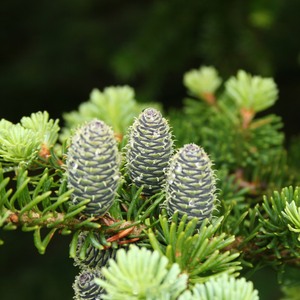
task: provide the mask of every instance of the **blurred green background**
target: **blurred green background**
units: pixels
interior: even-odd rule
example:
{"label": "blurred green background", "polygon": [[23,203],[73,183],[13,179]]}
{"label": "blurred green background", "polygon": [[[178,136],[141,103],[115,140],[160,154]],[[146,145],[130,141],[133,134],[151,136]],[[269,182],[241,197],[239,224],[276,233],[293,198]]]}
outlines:
{"label": "blurred green background", "polygon": [[[254,75],[273,76],[280,90],[279,101],[264,114],[272,112],[283,117],[287,138],[299,133],[300,91],[300,0],[186,0],[170,1],[162,0],[152,1],[64,0],[40,1],[2,0],[0,6],[0,85],[1,117],[17,123],[22,116],[46,109],[52,118],[61,118],[62,113],[76,109],[80,103],[87,100],[92,89],[96,87],[102,90],[105,86],[127,84],[135,88],[137,101],[160,101],[166,110],[171,107],[181,107],[186,91],[182,84],[183,73],[202,64],[216,66],[224,80],[236,73],[238,69],[244,69]],[[72,299],[73,293],[71,285],[78,270],[72,266],[72,260],[68,258],[69,239],[58,234],[53,238],[44,256],[39,255],[34,247],[31,233],[7,232],[0,231],[1,236],[5,243],[0,249],[0,299],[63,300]],[[264,268],[251,278],[258,289],[263,300],[280,298],[275,272]]]}

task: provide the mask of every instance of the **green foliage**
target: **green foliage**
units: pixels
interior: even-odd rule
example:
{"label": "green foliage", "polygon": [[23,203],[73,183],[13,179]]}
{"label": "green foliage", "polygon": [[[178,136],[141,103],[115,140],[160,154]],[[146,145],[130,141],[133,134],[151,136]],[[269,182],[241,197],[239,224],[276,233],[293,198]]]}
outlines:
{"label": "green foliage", "polygon": [[[292,227],[289,223],[288,226],[289,230],[298,233],[300,233],[300,210],[299,195],[300,194],[295,192],[294,198],[295,196],[295,202],[294,200],[290,203],[286,203],[286,206],[282,215],[293,224],[294,227]],[[298,239],[300,242],[300,236],[299,234]],[[296,189],[298,190],[298,186]]]}
{"label": "green foliage", "polygon": [[277,87],[272,78],[263,78],[259,76],[252,76],[244,71],[243,70],[239,70],[236,77],[231,77],[225,84],[227,94],[234,100],[240,108],[243,108],[248,110],[252,110],[257,113],[268,108],[274,104],[278,97],[278,91]]}
{"label": "green foliage", "polygon": [[252,182],[252,194],[263,194],[268,196],[272,196],[274,190],[279,190],[283,187],[293,184],[296,185],[296,181],[290,171],[290,166],[287,165],[287,152],[284,150],[279,152],[276,148],[269,151],[269,157],[265,160],[259,159],[255,167],[245,170],[243,174],[245,178]]}
{"label": "green foliage", "polygon": [[218,77],[218,73],[216,69],[212,67],[201,66],[198,72],[198,70],[192,70],[187,73],[185,73],[183,80],[184,85],[193,93],[193,95],[206,99],[208,93],[209,94],[215,94],[216,90],[218,89],[222,82],[222,78]]}
{"label": "green foliage", "polygon": [[[40,253],[44,254],[48,245],[53,235],[58,228],[62,228],[62,234],[67,235],[73,233],[69,228],[77,229],[80,228],[100,228],[100,224],[93,223],[93,217],[80,221],[73,218],[86,208],[87,201],[72,206],[68,201],[73,190],[67,190],[67,183],[65,178],[56,177],[58,173],[51,174],[47,168],[39,175],[29,177],[27,169],[23,166],[18,168],[16,180],[16,188],[14,192],[11,188],[6,191],[6,187],[10,180],[10,177],[3,178],[3,169],[0,169],[0,193],[1,197],[0,204],[0,224],[4,230],[15,230],[19,225],[24,232],[34,231],[34,243]],[[41,232],[43,227],[47,230],[47,234],[43,239]]]}
{"label": "green foliage", "polygon": [[23,117],[20,124],[15,125],[10,122],[3,119],[0,122],[0,161],[7,162],[12,162],[16,164],[22,163],[28,164],[37,158],[38,154],[44,146],[47,150],[51,146],[55,144],[58,137],[57,133],[60,129],[58,125],[59,119],[54,122],[53,118],[49,120],[49,114],[46,112],[43,113],[39,112],[31,114],[31,117]]}
{"label": "green foliage", "polygon": [[0,129],[3,130],[8,130],[13,127],[13,123],[11,123],[11,122],[4,119],[1,119],[0,122]]}
{"label": "green foliage", "polygon": [[300,287],[298,286],[284,286],[283,285],[282,290],[285,295],[281,300],[297,300],[299,299]]}
{"label": "green foliage", "polygon": [[[239,196],[239,188],[242,194],[250,193],[252,199],[255,195],[256,200],[251,199],[252,207],[263,194],[271,195],[274,189],[280,189],[285,186],[298,184],[300,173],[294,166],[297,160],[293,160],[288,167],[286,164],[287,156],[283,148],[284,134],[280,131],[283,126],[280,116],[268,115],[255,119],[255,110],[247,106],[256,94],[257,103],[266,109],[265,100],[270,106],[276,100],[277,89],[272,79],[256,76],[252,77],[240,71],[236,77],[232,77],[225,83],[225,88],[217,93],[203,96],[196,94],[191,90],[187,92],[196,97],[184,99],[183,114],[175,110],[171,111],[170,115],[174,133],[177,138],[177,145],[182,147],[190,137],[197,144],[202,146],[214,163],[214,168],[227,174],[227,178],[220,175],[222,180],[218,182],[218,186],[221,190],[221,197],[226,197],[227,186],[226,181],[231,177],[231,184]],[[212,78],[203,72],[199,68],[197,80],[200,86]],[[236,95],[233,91],[243,91],[243,98],[248,100],[243,104],[235,101]],[[184,79],[192,75],[197,71],[191,70],[184,75]],[[261,98],[261,95],[269,95],[269,98]],[[229,81],[230,88],[226,87]]]}
{"label": "green foliage", "polygon": [[[264,266],[273,266],[281,283],[285,265],[299,267],[300,227],[299,188],[284,188],[300,178],[298,168],[288,166],[297,156],[297,143],[293,144],[293,159],[289,160],[288,152],[283,149],[283,135],[279,130],[282,125],[279,117],[271,115],[255,119],[255,112],[275,102],[272,80],[241,75],[229,80],[229,86],[215,96],[220,80],[215,69],[208,67],[191,73],[185,79],[191,94],[199,99],[187,99],[184,112],[173,110],[170,114],[178,149],[173,155],[174,140],[167,122],[155,108],[147,108],[135,121],[132,114],[127,137],[117,141],[113,131],[103,120],[94,120],[80,126],[70,139],[56,145],[58,121],[49,120],[47,112],[34,114],[15,125],[4,119],[0,121],[1,156],[5,169],[0,168],[0,227],[9,231],[21,227],[24,232],[32,231],[34,244],[43,255],[54,234],[71,235],[69,254],[82,271],[73,285],[77,300],[98,298],[109,299],[192,299],[218,297],[241,299],[258,299],[251,284],[242,279],[235,280],[240,271],[247,278]],[[135,113],[132,89],[111,87],[102,92],[95,92],[86,109],[77,114],[78,120],[91,112],[92,103],[100,108],[108,101],[120,103],[108,107],[107,116],[125,132],[122,114],[127,109]],[[244,89],[246,83],[248,92],[242,94],[243,102],[236,101],[234,92]],[[126,253],[128,245],[134,243],[141,248],[133,247]],[[271,96],[258,101],[263,93]],[[4,153],[4,146],[9,144],[11,148]],[[27,144],[24,153],[18,147]],[[14,153],[20,153],[27,159],[21,159]],[[32,136],[37,145],[32,147]],[[216,163],[213,167],[209,154]],[[225,294],[220,294],[222,284]],[[101,272],[106,278],[99,278]]]}
{"label": "green foliage", "polygon": [[245,195],[250,192],[251,188],[247,186],[243,187],[241,186],[243,185],[242,178],[238,178],[235,174],[229,174],[229,170],[225,168],[221,168],[223,169],[218,170],[216,174],[217,176],[216,185],[218,193],[217,197],[218,199],[222,199],[226,204],[230,204],[233,201],[242,205],[244,205],[245,201]]}
{"label": "green foliage", "polygon": [[173,133],[176,137],[176,147],[179,148],[186,144],[190,143],[190,141],[195,141],[195,144],[198,139],[199,139],[197,130],[186,116],[185,114],[182,114],[182,112],[176,109],[172,109],[169,111],[169,115],[168,119],[170,119],[172,124]]}
{"label": "green foliage", "polygon": [[56,142],[58,138],[58,130],[59,132],[60,128],[58,125],[59,120],[58,119],[54,122],[53,118],[49,120],[49,116],[48,112],[44,111],[43,113],[41,112],[31,114],[31,117],[23,117],[20,121],[22,125],[24,128],[32,130],[34,132],[39,134],[39,138],[44,142],[46,147],[48,150],[50,146],[55,145]]}
{"label": "green foliage", "polygon": [[228,236],[224,233],[215,237],[214,236],[220,225],[223,217],[213,221],[211,225],[207,226],[207,219],[202,223],[198,233],[195,232],[198,220],[195,218],[187,224],[187,215],[183,216],[179,221],[178,212],[173,215],[172,223],[168,223],[167,218],[160,216],[160,227],[157,227],[157,238],[151,230],[149,236],[152,247],[162,255],[165,255],[169,261],[169,266],[174,263],[178,264],[182,273],[187,273],[189,276],[189,282],[193,284],[199,282],[204,282],[209,279],[211,275],[215,276],[224,272],[230,274],[234,273],[240,269],[239,262],[233,262],[239,256],[239,252],[231,254],[228,250],[221,253],[222,249],[234,242],[234,236]]}
{"label": "green foliage", "polygon": [[229,278],[227,274],[224,275],[218,278],[210,278],[210,280],[203,284],[197,284],[193,289],[193,294],[189,291],[184,292],[177,300],[212,300],[216,299],[221,300],[230,300],[234,299],[253,300],[257,300],[259,299],[257,290],[254,290],[252,282],[246,282],[244,278],[238,279],[232,278],[234,277]]}
{"label": "green foliage", "polygon": [[[269,154],[271,149],[279,153],[282,148],[283,138],[283,134],[277,131],[282,127],[281,118],[274,115],[267,116],[252,120],[256,112],[265,109],[274,103],[277,97],[278,92],[275,84],[272,79],[267,79],[256,76],[252,77],[241,70],[236,77],[231,77],[225,84],[226,88],[218,98],[213,93],[209,99],[202,99],[199,95],[195,95],[198,100],[192,99],[186,99],[185,102],[184,112],[189,116],[189,122],[196,132],[196,143],[201,144],[204,148],[211,156],[216,165],[217,169],[226,164],[229,169],[235,170],[239,167],[256,166],[258,159],[269,164]],[[199,83],[203,84],[210,80],[210,76],[204,73],[198,76]],[[184,78],[191,76],[195,71],[193,70],[186,73]],[[175,128],[174,133],[176,134],[179,129]]]}
{"label": "green foliage", "polygon": [[122,249],[117,252],[116,262],[112,260],[109,261],[111,267],[107,268],[102,268],[101,270],[107,282],[98,278],[94,281],[107,290],[107,295],[102,295],[103,299],[109,299],[113,300],[124,299],[139,299],[152,300],[156,299],[167,300],[175,300],[181,292],[186,289],[187,275],[183,273],[179,278],[180,270],[178,264],[173,264],[169,271],[167,267],[168,263],[168,258],[159,255],[158,251],[152,252],[144,248],[139,249],[135,246],[131,246],[131,248],[127,253]]}
{"label": "green foliage", "polygon": [[67,126],[63,128],[59,139],[62,141],[70,136],[71,132],[70,130],[87,121],[88,122],[96,118],[103,121],[108,125],[112,127],[115,133],[121,137],[126,134],[127,127],[131,125],[133,118],[138,116],[141,110],[150,106],[159,107],[161,105],[149,103],[140,104],[135,99],[135,92],[130,86],[122,86],[112,87],[114,86],[105,88],[103,92],[97,89],[93,89],[90,95],[90,99],[79,106],[78,111],[73,111],[69,113],[64,113],[63,116]]}
{"label": "green foliage", "polygon": [[1,144],[0,148],[1,160],[4,161],[18,163],[22,162],[27,163],[31,162],[35,158],[42,147],[42,140],[40,138],[38,133],[28,129],[23,128],[20,124],[12,125],[11,129],[5,130],[1,130],[0,140]]}
{"label": "green foliage", "polygon": [[[256,208],[260,221],[264,225],[261,229],[262,233],[256,236],[262,240],[258,243],[260,247],[265,247],[265,249],[272,249],[278,259],[282,259],[282,254],[285,262],[296,257],[300,257],[299,247],[300,249],[300,240],[296,239],[298,238],[297,230],[290,226],[295,224],[297,215],[299,210],[299,189],[297,186],[294,191],[292,187],[282,189],[281,194],[274,190],[274,199],[272,196],[269,202],[266,196],[264,196],[262,205],[266,214],[267,215],[263,215],[258,208]],[[281,253],[283,247],[282,246],[290,251]]]}

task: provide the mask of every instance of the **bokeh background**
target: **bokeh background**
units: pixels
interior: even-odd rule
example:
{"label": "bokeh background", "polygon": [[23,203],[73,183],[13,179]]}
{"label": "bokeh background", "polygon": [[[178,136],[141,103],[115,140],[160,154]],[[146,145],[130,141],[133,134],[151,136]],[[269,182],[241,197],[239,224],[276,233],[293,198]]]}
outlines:
{"label": "bokeh background", "polygon": [[[137,101],[160,101],[167,112],[170,107],[180,108],[186,92],[182,82],[183,73],[204,64],[215,66],[224,80],[235,74],[239,68],[256,75],[273,76],[280,90],[279,99],[275,105],[264,113],[273,113],[282,116],[287,143],[291,136],[300,133],[299,119],[300,103],[300,0],[179,0],[175,1],[159,0],[155,1],[85,0],[29,0],[2,0],[0,6],[0,117],[16,123],[23,117],[34,112],[48,110],[52,119],[61,118],[62,113],[76,109],[80,103],[87,100],[92,89],[115,85],[130,85],[135,89]],[[0,232],[5,243],[0,249],[0,299],[63,300],[72,299],[73,293],[71,285],[78,270],[68,256],[69,238],[56,235],[51,242],[45,255],[39,255],[33,244],[31,233],[17,232]],[[276,275],[271,269],[263,269],[251,278],[259,291],[261,300],[280,299],[280,294],[276,281]],[[296,273],[292,268],[286,272]]]}

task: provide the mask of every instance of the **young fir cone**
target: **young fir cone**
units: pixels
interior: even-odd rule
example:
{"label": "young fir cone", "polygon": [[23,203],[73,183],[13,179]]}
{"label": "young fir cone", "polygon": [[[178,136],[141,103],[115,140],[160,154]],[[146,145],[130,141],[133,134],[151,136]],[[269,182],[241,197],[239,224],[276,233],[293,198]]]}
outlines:
{"label": "young fir cone", "polygon": [[101,278],[102,276],[99,270],[101,269],[86,269],[77,276],[76,277],[72,287],[73,287],[75,294],[74,299],[77,300],[98,300],[102,299],[101,295],[106,294],[105,290],[97,284],[94,281],[95,278]]}
{"label": "young fir cone", "polygon": [[[88,231],[84,231],[79,234],[76,251],[76,255],[74,258],[74,266],[78,266],[82,269],[90,268],[91,269],[99,267],[100,268],[106,266],[108,261],[110,258],[115,259],[117,250],[112,248],[112,247],[105,250],[101,250],[95,247],[91,244],[87,247],[85,259],[82,259],[79,257],[80,251],[86,238],[88,234]],[[100,244],[100,239],[98,235],[94,233],[96,239]]]}
{"label": "young fir cone", "polygon": [[67,166],[66,175],[67,173],[68,189],[74,189],[72,195],[73,203],[76,204],[88,199],[92,200],[86,206],[82,213],[88,217],[92,216],[99,217],[103,216],[109,209],[113,203],[120,180],[120,173],[119,169],[121,160],[116,141],[112,129],[103,122],[96,119],[78,128],[76,133],[72,138],[71,144],[69,148],[66,165]]}
{"label": "young fir cone", "polygon": [[148,108],[142,112],[129,129],[127,151],[126,156],[128,173],[130,178],[139,189],[144,184],[143,194],[149,196],[158,193],[164,186],[166,179],[165,169],[173,152],[173,141],[171,137],[170,128],[166,119],[162,117],[161,113],[157,110],[153,108]]}
{"label": "young fir cone", "polygon": [[202,148],[194,144],[186,144],[176,153],[170,162],[170,165],[167,176],[166,193],[166,200],[168,213],[171,217],[177,210],[180,216],[187,214],[189,220],[198,217],[199,223],[206,218],[210,218],[213,210],[216,197],[214,193],[216,189],[215,184],[216,181],[214,172],[211,167],[212,164],[208,156]]}

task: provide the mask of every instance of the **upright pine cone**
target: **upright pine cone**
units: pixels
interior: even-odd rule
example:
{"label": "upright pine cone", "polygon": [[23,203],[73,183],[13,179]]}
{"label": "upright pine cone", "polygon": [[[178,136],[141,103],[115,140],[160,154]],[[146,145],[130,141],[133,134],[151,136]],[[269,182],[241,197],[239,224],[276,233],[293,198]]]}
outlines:
{"label": "upright pine cone", "polygon": [[99,217],[104,215],[109,209],[113,203],[120,180],[120,172],[119,170],[121,159],[113,131],[102,121],[94,120],[80,127],[72,138],[71,145],[68,151],[68,155],[66,164],[67,166],[66,175],[67,173],[68,189],[74,189],[72,195],[74,205],[82,201],[90,199],[91,201],[86,205],[86,209],[81,212],[87,216],[94,216]]}
{"label": "upright pine cone", "polygon": [[98,300],[102,299],[101,295],[106,294],[105,290],[97,284],[94,281],[95,278],[101,278],[102,276],[100,272],[100,269],[85,269],[84,271],[77,276],[76,277],[72,287],[73,287],[75,294],[75,295],[74,299],[79,300]]}
{"label": "upright pine cone", "polygon": [[164,185],[166,180],[165,169],[173,152],[173,141],[171,137],[170,128],[166,119],[162,117],[161,113],[157,110],[153,108],[148,108],[142,112],[129,129],[128,138],[129,138],[126,155],[128,175],[138,188],[144,185],[143,194],[146,195],[153,195],[161,190]]}
{"label": "upright pine cone", "polygon": [[212,164],[208,156],[202,148],[194,144],[186,144],[176,153],[170,162],[170,167],[168,171],[166,189],[166,198],[168,213],[171,217],[177,210],[180,216],[187,214],[189,220],[190,220],[196,217],[200,222],[206,218],[210,218],[213,209],[216,196],[214,193],[216,189],[215,184],[215,174],[211,167]]}

